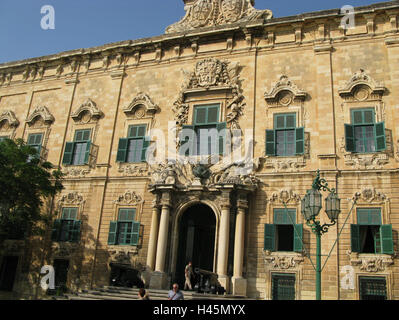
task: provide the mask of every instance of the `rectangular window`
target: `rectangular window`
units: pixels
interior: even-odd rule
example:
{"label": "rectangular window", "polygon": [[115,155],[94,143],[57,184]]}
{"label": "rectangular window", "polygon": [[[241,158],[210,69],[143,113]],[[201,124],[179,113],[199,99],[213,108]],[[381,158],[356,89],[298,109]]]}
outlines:
{"label": "rectangular window", "polygon": [[265,224],[265,234],[264,249],[270,251],[295,252],[302,252],[303,248],[302,242],[303,234],[303,224],[296,224],[296,209],[274,209],[274,224],[270,225]]}
{"label": "rectangular window", "polygon": [[374,108],[367,108],[363,109],[355,109],[351,110],[351,124],[345,124],[346,149],[348,152],[367,153],[382,151],[386,149],[386,144],[385,127],[384,122],[378,123],[375,122],[375,113]]}
{"label": "rectangular window", "polygon": [[300,127],[296,127],[296,113],[291,113],[287,114],[274,114],[274,130],[266,130],[266,154],[270,156],[290,156],[299,155],[304,153],[304,128]]}
{"label": "rectangular window", "polygon": [[145,136],[146,132],[146,125],[133,125],[129,126],[128,133],[128,138],[120,138],[118,147],[117,162],[136,163],[146,161],[146,153],[150,142],[149,138]]}
{"label": "rectangular window", "polygon": [[83,130],[76,130],[73,142],[67,142],[65,147],[63,161],[63,165],[81,165],[88,164],[90,155],[91,145],[91,139],[90,141],[91,133],[91,129],[85,129]]}
{"label": "rectangular window", "polygon": [[118,220],[110,222],[110,228],[108,240],[108,244],[117,245],[137,245],[139,240],[140,223],[135,221],[136,209],[130,208],[120,208],[118,214]]}
{"label": "rectangular window", "polygon": [[226,137],[225,136],[226,122],[219,122],[220,110],[220,104],[211,104],[213,105],[195,106],[194,109],[193,125],[189,125],[183,126],[183,129],[181,133],[182,145],[181,144],[180,154],[185,154],[186,156],[193,155],[210,155],[223,154],[225,149],[224,146]]}
{"label": "rectangular window", "polygon": [[272,274],[272,300],[295,300],[295,275],[293,274]]}
{"label": "rectangular window", "polygon": [[382,225],[381,212],[381,208],[357,208],[357,225],[351,225],[351,242],[352,252],[379,254],[377,253],[393,254],[392,225]]}
{"label": "rectangular window", "polygon": [[63,208],[62,211],[61,219],[55,220],[52,235],[52,240],[62,242],[78,242],[80,238],[81,221],[77,219],[78,208]]}
{"label": "rectangular window", "polygon": [[360,277],[359,280],[360,300],[387,300],[387,296],[386,279],[383,277]]}

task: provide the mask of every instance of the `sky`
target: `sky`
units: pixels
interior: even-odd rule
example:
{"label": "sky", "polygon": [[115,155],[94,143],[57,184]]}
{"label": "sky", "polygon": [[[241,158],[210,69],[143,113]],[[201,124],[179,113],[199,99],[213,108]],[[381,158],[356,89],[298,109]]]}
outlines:
{"label": "sky", "polygon": [[[64,51],[97,46],[119,41],[140,39],[164,34],[165,28],[181,19],[185,14],[183,0],[0,0],[0,63],[48,55]],[[315,11],[340,8],[345,5],[360,6],[376,3],[384,1],[362,0],[280,0],[276,1],[268,0],[255,0],[255,9],[271,9],[275,18]],[[41,13],[42,6],[50,5],[54,8],[55,18],[54,29],[43,30],[41,24],[44,16],[49,12]]]}

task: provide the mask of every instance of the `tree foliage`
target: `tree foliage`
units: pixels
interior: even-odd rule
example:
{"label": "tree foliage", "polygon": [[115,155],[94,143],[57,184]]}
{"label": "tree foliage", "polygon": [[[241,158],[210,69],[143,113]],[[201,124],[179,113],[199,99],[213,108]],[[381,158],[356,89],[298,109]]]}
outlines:
{"label": "tree foliage", "polygon": [[0,143],[0,241],[6,239],[22,239],[29,234],[37,234],[43,231],[40,226],[42,222],[46,221],[49,217],[49,212],[45,212],[43,204],[57,193],[63,189],[62,180],[63,175],[60,170],[54,170],[53,165],[49,162],[43,162],[37,153],[36,149],[28,145],[21,139],[14,140],[6,139]]}

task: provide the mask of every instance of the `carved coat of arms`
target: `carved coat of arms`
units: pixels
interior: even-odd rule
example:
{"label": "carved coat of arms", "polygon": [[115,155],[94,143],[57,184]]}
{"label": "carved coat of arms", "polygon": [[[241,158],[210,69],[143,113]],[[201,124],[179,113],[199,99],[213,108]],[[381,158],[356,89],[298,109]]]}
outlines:
{"label": "carved coat of arms", "polygon": [[223,16],[223,21],[232,23],[237,21],[241,18],[243,11],[244,2],[241,0],[224,0],[221,4],[221,8],[220,6],[222,16]]}
{"label": "carved coat of arms", "polygon": [[222,65],[219,60],[213,59],[205,59],[205,60],[198,62],[195,70],[195,74],[197,78],[199,86],[206,87],[212,86],[217,84],[223,66]]}

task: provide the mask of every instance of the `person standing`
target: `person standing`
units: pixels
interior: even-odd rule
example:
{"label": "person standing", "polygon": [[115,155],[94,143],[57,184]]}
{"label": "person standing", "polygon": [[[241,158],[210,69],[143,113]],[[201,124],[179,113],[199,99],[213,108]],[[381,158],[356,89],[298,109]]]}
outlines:
{"label": "person standing", "polygon": [[172,287],[172,290],[169,291],[168,296],[168,300],[184,300],[184,296],[182,292],[179,289],[179,287],[177,283],[174,283]]}
{"label": "person standing", "polygon": [[138,293],[139,300],[150,300],[148,293],[145,292],[147,291],[143,288],[140,288],[139,292]]}
{"label": "person standing", "polygon": [[187,290],[187,287],[190,290],[192,290],[191,278],[193,275],[192,262],[190,261],[185,268],[185,281],[184,290]]}

